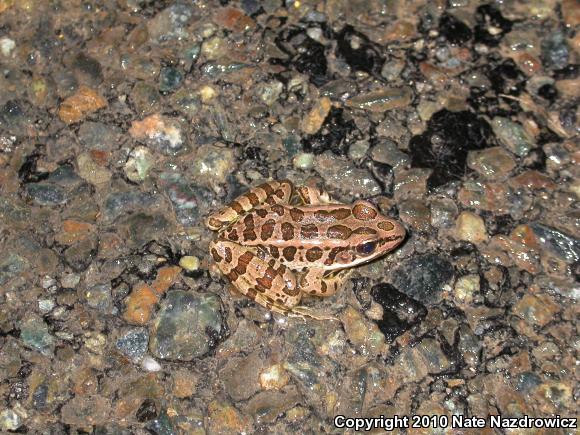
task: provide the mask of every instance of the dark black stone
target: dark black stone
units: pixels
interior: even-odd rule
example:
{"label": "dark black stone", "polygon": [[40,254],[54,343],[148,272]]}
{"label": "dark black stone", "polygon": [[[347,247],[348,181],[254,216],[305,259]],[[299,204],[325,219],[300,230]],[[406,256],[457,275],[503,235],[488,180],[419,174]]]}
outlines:
{"label": "dark black stone", "polygon": [[49,172],[41,172],[37,171],[37,161],[41,156],[40,152],[35,151],[27,156],[18,171],[18,177],[24,184],[29,183],[33,183],[38,182],[44,180],[49,177]]}
{"label": "dark black stone", "polygon": [[136,413],[136,417],[139,422],[143,422],[151,420],[157,416],[157,410],[156,405],[154,401],[150,399],[145,399],[142,403]]}
{"label": "dark black stone", "polygon": [[338,155],[345,155],[348,148],[348,143],[344,140],[356,127],[353,120],[345,120],[343,114],[343,108],[332,108],[329,114],[318,132],[305,138],[303,142],[303,148],[305,152],[311,152],[315,154],[320,154],[325,151],[329,150]]}
{"label": "dark black stone", "polygon": [[394,177],[392,166],[384,163],[373,161],[371,166],[371,170],[373,175],[375,179],[379,184],[381,188],[383,194],[391,197],[393,193]]}
{"label": "dark black stone", "polygon": [[321,44],[309,38],[304,45],[304,50],[293,60],[292,64],[298,72],[309,76],[310,79],[315,85],[320,86],[328,82],[327,73],[327,61],[325,53],[325,47]]}
{"label": "dark black stone", "polygon": [[431,305],[437,303],[440,299],[443,285],[449,282],[455,274],[453,265],[449,260],[437,254],[429,253],[413,257],[405,261],[390,273],[392,283],[397,289],[411,298],[425,305]]}
{"label": "dark black stone", "polygon": [[537,94],[541,97],[547,100],[551,103],[553,103],[558,96],[558,92],[554,85],[552,84],[545,84],[538,89]]}
{"label": "dark black stone", "polygon": [[263,149],[262,149],[258,147],[249,146],[251,147],[246,147],[244,150],[244,154],[246,159],[264,161],[265,157]]}
{"label": "dark black stone", "polygon": [[472,31],[467,25],[460,21],[452,15],[445,14],[441,18],[439,24],[439,31],[440,35],[446,38],[450,43],[455,44],[459,44],[464,43],[471,39],[473,35]]}
{"label": "dark black stone", "polygon": [[499,215],[495,215],[491,214],[484,217],[485,223],[490,235],[494,235],[499,234],[508,235],[513,229],[517,223],[509,214]]}
{"label": "dark black stone", "polygon": [[[497,46],[505,34],[511,31],[512,27],[512,22],[504,18],[498,8],[491,4],[487,4],[478,7],[475,15],[477,24],[475,25],[474,38],[476,43],[482,43],[489,46]],[[491,25],[502,30],[500,33],[494,34],[489,33],[487,29]]]}
{"label": "dark black stone", "polygon": [[93,84],[98,84],[103,81],[103,77],[102,68],[99,62],[95,59],[83,53],[79,53],[75,58],[74,63],[74,68],[82,74],[88,77]]}
{"label": "dark black stone", "polygon": [[524,88],[527,78],[516,65],[513,60],[508,59],[486,72],[487,76],[491,83],[494,91],[499,94],[519,95]]}
{"label": "dark black stone", "polygon": [[426,308],[421,304],[398,290],[390,284],[386,283],[381,283],[372,287],[371,291],[371,295],[375,301],[383,307],[383,319],[377,322],[378,327],[385,336],[388,341],[391,341],[413,326],[421,321],[427,314]]}
{"label": "dark black stone", "polygon": [[[343,58],[353,71],[364,71],[372,75],[378,75],[385,59],[380,54],[379,49],[363,34],[357,31],[352,26],[347,25],[336,35],[337,47],[337,56]],[[360,48],[354,49],[351,43],[356,38]]]}
{"label": "dark black stone", "polygon": [[433,174],[429,177],[428,185],[431,190],[450,181],[462,179],[469,170],[466,164],[467,155],[470,150],[480,150],[490,146],[488,140],[493,134],[488,122],[469,111],[451,112],[445,109],[434,114],[428,123],[426,131],[422,134],[412,138],[409,145],[412,167],[433,168]]}
{"label": "dark black stone", "polygon": [[288,55],[289,59],[270,59],[270,63],[284,65],[290,70],[295,70],[308,76],[310,81],[318,87],[326,83],[331,79],[327,75],[327,62],[325,48],[323,45],[306,35],[304,29],[298,28],[292,28],[279,33],[276,39],[276,44],[280,50]]}

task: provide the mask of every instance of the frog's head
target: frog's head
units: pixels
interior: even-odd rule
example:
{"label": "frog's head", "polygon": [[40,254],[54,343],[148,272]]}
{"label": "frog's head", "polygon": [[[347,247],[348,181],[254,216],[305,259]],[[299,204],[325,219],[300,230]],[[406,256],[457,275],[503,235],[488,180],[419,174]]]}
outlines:
{"label": "frog's head", "polygon": [[341,267],[348,267],[367,262],[382,256],[396,248],[404,239],[405,235],[405,229],[399,222],[381,215],[374,205],[366,201],[359,200],[355,202],[352,207],[352,215],[355,219],[350,223],[354,227],[348,240],[349,248],[337,253],[335,259],[335,263]]}

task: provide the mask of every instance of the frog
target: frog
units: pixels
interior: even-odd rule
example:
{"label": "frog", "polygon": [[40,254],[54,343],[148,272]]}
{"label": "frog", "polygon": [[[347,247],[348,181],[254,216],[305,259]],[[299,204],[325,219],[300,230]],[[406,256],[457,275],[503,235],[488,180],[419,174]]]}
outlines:
{"label": "frog", "polygon": [[377,207],[367,200],[356,200],[350,205],[333,200],[327,192],[318,188],[304,185],[296,186],[289,180],[272,180],[250,189],[207,217],[206,226],[218,234],[209,245],[209,252],[218,269],[239,292],[270,311],[292,317],[323,319],[308,307],[299,305],[303,295],[326,297],[334,295],[354,267],[370,262],[391,252],[404,240],[406,232],[401,223],[380,213]]}

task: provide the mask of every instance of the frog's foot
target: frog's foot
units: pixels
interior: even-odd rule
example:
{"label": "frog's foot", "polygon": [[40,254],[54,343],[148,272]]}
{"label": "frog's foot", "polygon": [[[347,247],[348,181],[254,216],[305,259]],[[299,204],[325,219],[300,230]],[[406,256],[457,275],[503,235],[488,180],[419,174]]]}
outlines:
{"label": "frog's foot", "polygon": [[312,319],[321,321],[326,320],[332,321],[336,321],[340,320],[337,317],[315,311],[305,306],[296,306],[291,308],[287,314],[289,318],[290,317],[306,319]]}

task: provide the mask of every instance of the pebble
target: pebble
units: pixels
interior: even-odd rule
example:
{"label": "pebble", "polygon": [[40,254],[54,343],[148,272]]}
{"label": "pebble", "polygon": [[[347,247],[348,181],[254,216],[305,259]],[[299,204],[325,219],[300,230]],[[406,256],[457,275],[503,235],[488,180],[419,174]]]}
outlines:
{"label": "pebble", "polygon": [[377,355],[381,353],[385,350],[385,337],[380,331],[375,323],[368,322],[360,312],[349,306],[343,312],[340,318],[344,326],[348,338],[357,351],[364,355]]}
{"label": "pebble", "polygon": [[163,93],[167,93],[176,91],[181,85],[183,81],[184,77],[183,73],[179,69],[172,67],[165,67],[161,69],[159,77],[159,91]]}
{"label": "pebble", "polygon": [[393,141],[388,139],[384,139],[372,147],[370,155],[374,161],[390,165],[393,169],[404,168],[410,163],[410,159],[408,155],[398,149],[397,144]]}
{"label": "pebble", "polygon": [[158,114],[153,114],[140,121],[133,121],[129,130],[129,134],[136,140],[144,142],[146,145],[166,154],[174,154],[184,150],[185,146],[180,125],[178,121]]}
{"label": "pebble", "polygon": [[364,159],[367,153],[370,146],[369,142],[366,140],[360,140],[362,141],[357,141],[352,144],[351,145],[348,150],[348,155],[351,160],[355,161],[359,161]]}
{"label": "pebble", "polygon": [[3,285],[18,275],[29,267],[28,261],[24,258],[14,253],[11,253],[6,256],[0,258],[0,285]]}
{"label": "pebble", "polygon": [[427,231],[430,229],[431,215],[431,210],[423,200],[409,199],[399,206],[399,216],[402,221],[416,231]]}
{"label": "pebble", "polygon": [[54,337],[49,333],[48,326],[43,319],[35,316],[29,316],[20,323],[20,338],[26,346],[43,354],[44,355],[49,356],[53,354],[55,346]]}
{"label": "pebble", "polygon": [[457,239],[467,241],[477,245],[488,240],[488,236],[483,219],[478,215],[474,213],[465,211],[460,214],[457,219],[456,224],[455,232]]}
{"label": "pebble", "polygon": [[20,416],[15,412],[11,409],[5,409],[0,412],[0,427],[4,431],[16,431],[22,426],[23,422]]}
{"label": "pebble", "polygon": [[[345,159],[336,156],[328,151],[316,157],[314,166],[324,178],[327,186],[345,191],[357,197],[370,197],[381,193],[381,187],[368,171],[369,170],[354,167]],[[344,179],[349,179],[348,186],[345,186]]]}
{"label": "pebble", "polygon": [[546,35],[542,42],[542,54],[543,64],[550,69],[557,70],[565,68],[568,63],[570,51],[565,36],[561,31],[555,31]]}
{"label": "pebble", "polygon": [[194,10],[190,5],[179,3],[165,8],[158,13],[151,19],[147,21],[147,29],[150,40],[161,42],[171,40],[178,40],[187,39],[190,35],[188,29],[191,20],[194,14]]}
{"label": "pebble", "polygon": [[461,304],[466,304],[468,305],[472,303],[476,294],[480,291],[480,279],[479,275],[471,274],[459,277],[456,282],[454,289],[455,300]]}
{"label": "pebble", "polygon": [[531,149],[535,147],[534,139],[528,134],[521,124],[512,121],[503,117],[495,117],[492,121],[491,126],[500,143],[507,147],[507,149],[516,155],[522,157],[527,155]]}
{"label": "pebble", "polygon": [[218,344],[224,329],[221,316],[221,303],[219,297],[213,294],[200,294],[178,290],[173,290],[168,292],[162,303],[152,326],[150,345],[151,352],[158,358],[170,360],[189,361],[203,356]]}
{"label": "pebble", "polygon": [[46,314],[50,312],[54,308],[56,304],[55,304],[54,300],[50,299],[42,299],[38,300],[38,305],[39,309],[42,314]]}
{"label": "pebble", "polygon": [[259,378],[260,385],[262,389],[266,390],[277,389],[281,389],[287,385],[290,379],[288,374],[281,364],[275,364],[264,368],[261,372]]}
{"label": "pebble", "polygon": [[200,263],[199,258],[195,256],[182,256],[179,262],[179,266],[185,270],[189,272],[195,271],[199,269]]}
{"label": "pebble", "polygon": [[429,253],[415,256],[402,262],[390,272],[391,282],[397,289],[415,300],[428,305],[437,303],[442,297],[442,292],[446,284],[451,281],[455,274],[453,265],[445,258],[436,254]]}
{"label": "pebble", "polygon": [[306,114],[301,123],[301,130],[305,133],[310,135],[314,134],[319,131],[330,110],[331,106],[331,100],[327,97],[323,97],[318,100],[308,114]]}
{"label": "pebble", "polygon": [[413,93],[410,87],[401,87],[399,88],[387,88],[370,92],[365,94],[355,96],[347,100],[346,103],[347,107],[362,109],[379,113],[408,106],[412,102]]}
{"label": "pebble", "polygon": [[449,198],[437,198],[432,200],[430,205],[431,211],[431,225],[437,228],[449,228],[454,225],[458,210],[457,206],[453,200]]}
{"label": "pebble", "polygon": [[296,169],[305,170],[309,170],[314,166],[314,162],[315,156],[311,153],[299,153],[292,159],[293,165]]}
{"label": "pebble", "polygon": [[547,295],[539,294],[540,295],[529,294],[525,294],[522,299],[516,303],[512,309],[513,314],[522,318],[532,325],[536,325],[542,327],[554,320],[555,317],[560,310],[559,306],[552,298]]}
{"label": "pebble", "polygon": [[276,80],[265,83],[259,85],[256,90],[257,96],[260,101],[268,106],[272,106],[276,103],[282,93],[284,85],[280,82]]}
{"label": "pebble", "polygon": [[112,307],[112,301],[111,286],[109,282],[105,283],[97,284],[87,289],[84,294],[88,306],[94,309],[104,312],[109,313]]}
{"label": "pebble", "polygon": [[88,115],[101,109],[108,106],[107,100],[96,91],[95,90],[85,86],[81,86],[75,94],[65,99],[60,106],[58,113],[59,118],[65,123],[70,124],[78,122],[82,120]]}
{"label": "pebble", "polygon": [[134,328],[126,332],[118,338],[115,344],[117,349],[134,363],[137,363],[141,361],[146,353],[148,348],[149,336],[148,330],[144,328]]}
{"label": "pebble", "polygon": [[232,404],[214,399],[209,403],[207,411],[208,413],[209,432],[212,433],[234,434],[251,433],[253,427],[251,418],[247,415],[240,413]]}
{"label": "pebble", "polygon": [[194,162],[191,170],[193,175],[201,182],[205,184],[209,182],[216,184],[221,184],[225,183],[227,178],[231,173],[232,169],[235,165],[235,159],[233,151],[229,148],[220,147],[212,145],[204,145],[198,149],[198,158]]}
{"label": "pebble", "polygon": [[151,287],[144,283],[140,283],[135,286],[130,294],[125,301],[125,307],[124,318],[128,323],[136,325],[144,325],[150,320],[152,315],[154,306],[156,305],[159,299],[159,296]]}
{"label": "pebble", "polygon": [[515,168],[516,164],[510,153],[500,147],[494,147],[479,151],[470,151],[467,160],[467,165],[485,178],[492,179],[501,179],[506,177]]}
{"label": "pebble", "polygon": [[548,250],[556,255],[568,263],[573,263],[580,260],[580,240],[564,233],[552,227],[539,223],[532,223],[530,226],[536,236],[538,241],[543,248]]}
{"label": "pebble", "polygon": [[65,190],[63,187],[50,183],[31,183],[26,186],[26,190],[29,196],[39,205],[49,205],[47,206],[61,205],[67,202],[67,195]]}
{"label": "pebble", "polygon": [[123,170],[128,179],[134,182],[141,182],[147,178],[150,170],[154,167],[155,162],[153,154],[149,150],[148,148],[141,146],[136,146],[131,152]]}
{"label": "pebble", "polygon": [[148,372],[158,372],[162,370],[161,366],[156,360],[151,357],[147,355],[143,357],[141,361],[141,365],[144,370]]}
{"label": "pebble", "polygon": [[224,384],[225,389],[229,396],[236,402],[248,399],[260,390],[259,376],[264,364],[263,359],[258,352],[253,352],[245,357],[236,357],[230,358],[220,372],[219,377]]}
{"label": "pebble", "polygon": [[16,46],[16,45],[15,41],[7,37],[3,37],[1,38],[0,39],[0,51],[4,57],[9,57]]}

